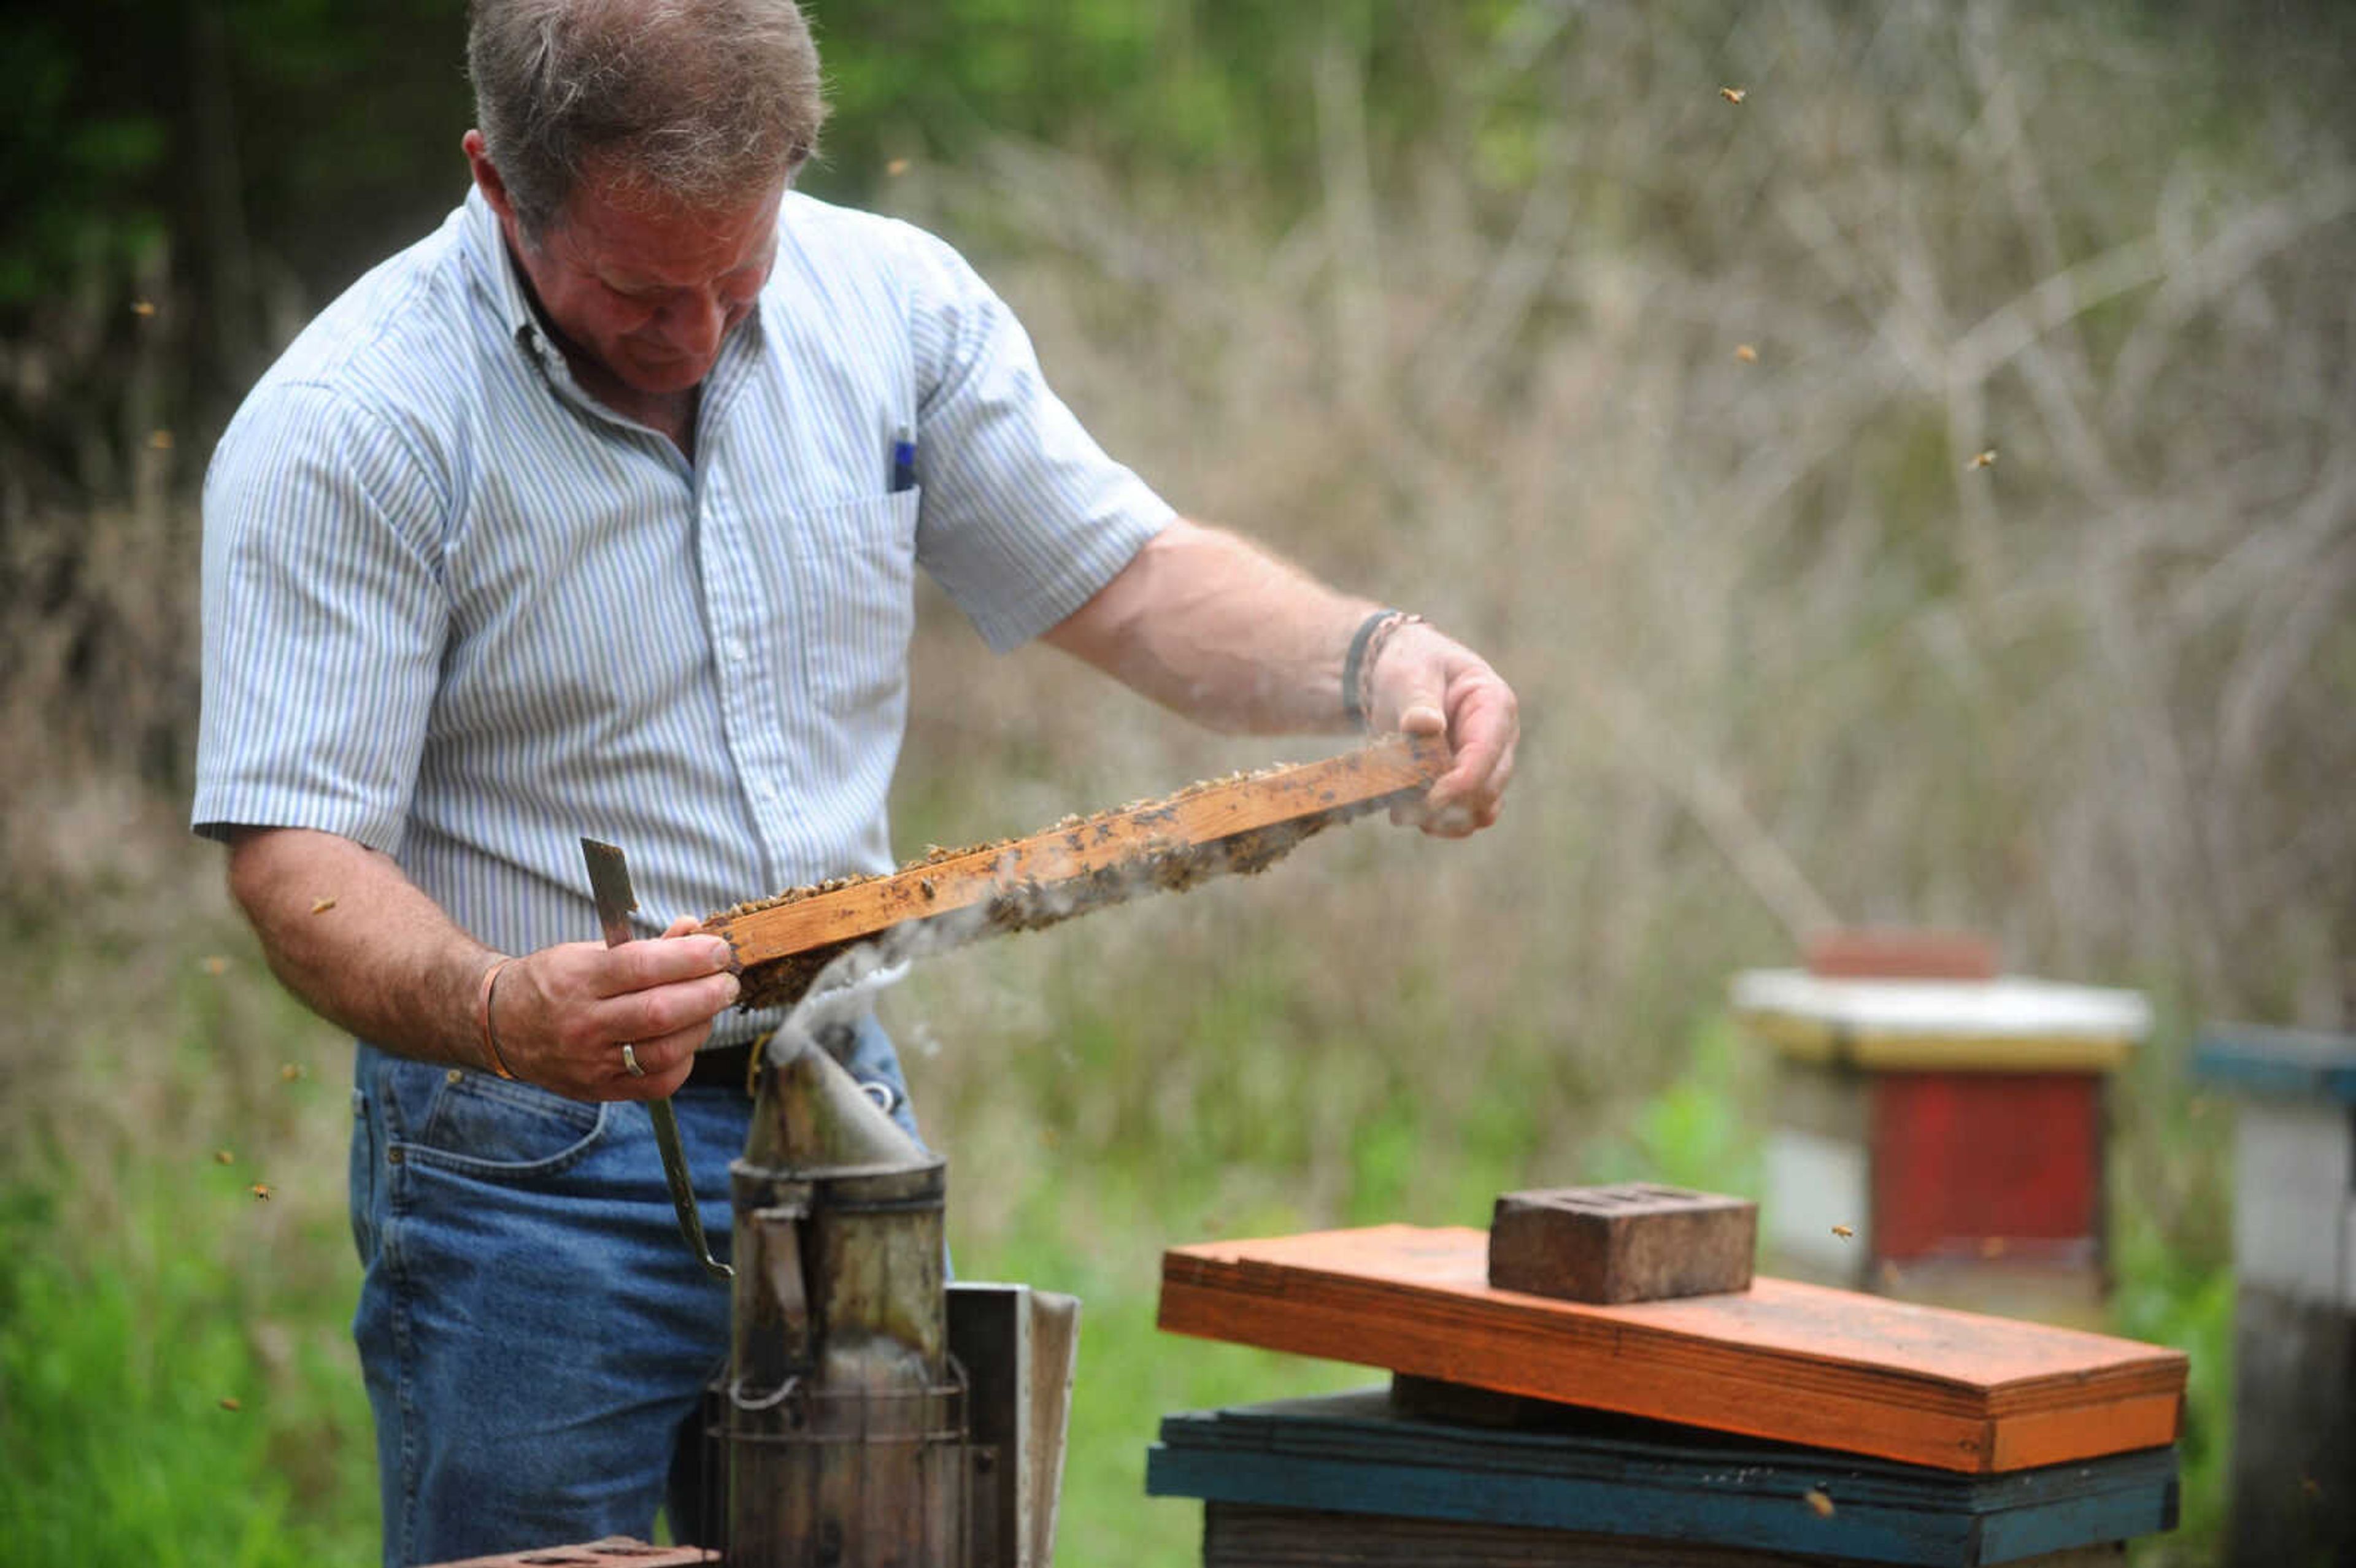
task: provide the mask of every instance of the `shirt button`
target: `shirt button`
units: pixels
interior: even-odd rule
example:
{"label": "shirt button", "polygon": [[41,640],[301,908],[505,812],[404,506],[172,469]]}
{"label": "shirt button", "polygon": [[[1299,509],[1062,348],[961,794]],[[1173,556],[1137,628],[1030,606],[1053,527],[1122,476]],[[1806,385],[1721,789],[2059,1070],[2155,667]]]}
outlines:
{"label": "shirt button", "polygon": [[733,662],[742,663],[747,656],[747,649],[745,645],[740,638],[731,637],[723,644],[723,651],[727,658]]}

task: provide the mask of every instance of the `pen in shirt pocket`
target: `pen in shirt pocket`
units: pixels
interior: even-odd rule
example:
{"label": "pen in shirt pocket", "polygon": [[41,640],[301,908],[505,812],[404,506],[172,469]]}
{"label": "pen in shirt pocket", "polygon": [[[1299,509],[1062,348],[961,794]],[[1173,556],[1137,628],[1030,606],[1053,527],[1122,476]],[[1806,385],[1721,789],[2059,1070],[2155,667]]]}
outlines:
{"label": "pen in shirt pocket", "polygon": [[891,489],[894,494],[913,490],[916,485],[915,465],[916,448],[913,431],[904,424],[898,429],[891,448]]}

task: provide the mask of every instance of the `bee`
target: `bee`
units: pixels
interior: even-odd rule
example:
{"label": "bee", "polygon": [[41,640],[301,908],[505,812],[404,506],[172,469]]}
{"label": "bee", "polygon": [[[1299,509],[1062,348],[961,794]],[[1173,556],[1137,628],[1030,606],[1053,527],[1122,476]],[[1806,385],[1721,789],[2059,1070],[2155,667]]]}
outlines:
{"label": "bee", "polygon": [[2322,1495],[2322,1488],[2313,1476],[2302,1474],[2300,1480],[2302,1493],[2310,1499],[2319,1499]]}
{"label": "bee", "polygon": [[1852,1239],[1855,1234],[1854,1229],[1848,1225],[1841,1224],[1836,1224],[1831,1227],[1832,1233],[1837,1237],[1846,1240]]}
{"label": "bee", "polygon": [[213,1157],[216,1163],[222,1166],[227,1166],[234,1163],[235,1156],[231,1150],[225,1148],[215,1150]]}
{"label": "bee", "polygon": [[1810,1509],[1820,1518],[1830,1518],[1836,1513],[1834,1500],[1822,1489],[1811,1488],[1804,1494],[1804,1499]]}
{"label": "bee", "polygon": [[1739,361],[1745,364],[1756,363],[1758,359],[1758,352],[1752,345],[1745,343],[1737,346],[1734,351],[1734,357]]}
{"label": "bee", "polygon": [[920,878],[918,884],[922,897],[928,901],[937,898],[937,890],[933,880],[929,878]]}
{"label": "bee", "polygon": [[226,974],[230,966],[230,961],[226,956],[218,955],[205,956],[200,962],[200,966],[207,975],[220,976]]}
{"label": "bee", "polygon": [[307,1076],[307,1069],[301,1064],[290,1061],[283,1064],[280,1071],[280,1076],[283,1082],[292,1083],[296,1082]]}
{"label": "bee", "polygon": [[227,1412],[235,1413],[242,1409],[241,1401],[234,1397],[222,1397],[219,1402],[220,1408]]}
{"label": "bee", "polygon": [[1747,90],[1742,88],[1728,86],[1719,89],[1720,97],[1731,104],[1740,104],[1747,96]]}
{"label": "bee", "polygon": [[910,165],[910,160],[905,157],[891,159],[885,165],[886,176],[896,177],[905,173]]}
{"label": "bee", "polygon": [[268,1201],[273,1196],[272,1190],[265,1183],[256,1182],[250,1187],[249,1190],[257,1201]]}
{"label": "bee", "polygon": [[1981,1239],[1979,1245],[1979,1253],[1985,1259],[1995,1259],[2002,1256],[2007,1249],[2006,1238],[1999,1236],[1989,1236]]}
{"label": "bee", "polygon": [[331,911],[337,907],[337,900],[331,896],[324,896],[315,900],[311,909],[311,913],[316,916]]}
{"label": "bee", "polygon": [[144,318],[152,317],[156,314],[156,307],[153,303],[145,299],[140,299],[132,302],[130,308],[134,315]]}
{"label": "bee", "polygon": [[1971,469],[1985,469],[1994,465],[1997,458],[1997,450],[1992,447],[1980,452],[1972,458],[1967,465]]}
{"label": "bee", "polygon": [[148,444],[151,449],[161,451],[170,450],[174,443],[174,437],[169,430],[158,429],[152,432],[148,439]]}

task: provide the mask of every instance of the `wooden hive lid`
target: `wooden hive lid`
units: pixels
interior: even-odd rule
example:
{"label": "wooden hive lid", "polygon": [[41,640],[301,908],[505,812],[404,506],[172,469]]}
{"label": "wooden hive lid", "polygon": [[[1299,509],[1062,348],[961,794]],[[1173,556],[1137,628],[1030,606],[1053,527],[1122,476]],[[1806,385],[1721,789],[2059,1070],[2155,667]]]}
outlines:
{"label": "wooden hive lid", "polygon": [[1174,1248],[1164,1254],[1160,1327],[1185,1333],[1740,1434],[1974,1473],[2012,1470],[2171,1444],[2177,1437],[2188,1362],[2181,1352],[2104,1336],[1929,1307],[1761,1276],[1749,1291],[1606,1307],[1494,1289],[1486,1284],[1486,1232],[1395,1225]]}
{"label": "wooden hive lid", "polygon": [[2140,993],[2011,976],[1988,980],[1827,977],[1792,968],[1740,973],[1730,984],[1730,1007],[1743,1025],[1793,1060],[1887,1071],[2104,1072],[2117,1068],[2152,1027],[2149,1003]]}

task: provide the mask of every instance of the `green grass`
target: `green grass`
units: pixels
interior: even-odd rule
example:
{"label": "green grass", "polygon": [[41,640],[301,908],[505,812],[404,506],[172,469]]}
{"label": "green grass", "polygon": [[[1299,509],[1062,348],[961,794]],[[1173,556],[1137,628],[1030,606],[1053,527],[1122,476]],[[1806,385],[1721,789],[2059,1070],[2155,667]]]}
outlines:
{"label": "green grass", "polygon": [[262,970],[252,943],[204,882],[170,891],[185,917],[163,940],[139,941],[145,901],[92,890],[70,942],[22,920],[0,965],[0,987],[21,998],[26,1034],[0,1033],[0,1056],[22,1093],[6,1106],[0,1178],[0,1510],[19,1561],[208,1565],[368,1563],[379,1556],[372,1435],[356,1357],[346,1330],[359,1283],[342,1207],[343,1068],[333,1033],[291,1003]]}
{"label": "green grass", "polygon": [[120,1204],[120,1223],[100,1232],[65,1224],[57,1199],[36,1186],[11,1188],[0,1230],[0,1501],[18,1561],[251,1568],[372,1560],[377,1536],[368,1414],[355,1360],[340,1338],[349,1291],[318,1294],[240,1263],[242,1210],[257,1204],[230,1171],[214,1180],[139,1156],[104,1175]]}

